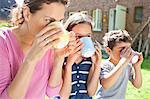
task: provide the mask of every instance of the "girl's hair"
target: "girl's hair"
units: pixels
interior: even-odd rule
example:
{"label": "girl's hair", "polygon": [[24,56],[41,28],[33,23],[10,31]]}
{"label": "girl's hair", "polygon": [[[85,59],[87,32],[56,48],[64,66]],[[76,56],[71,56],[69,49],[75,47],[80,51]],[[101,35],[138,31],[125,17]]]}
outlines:
{"label": "girl's hair", "polygon": [[61,3],[65,5],[67,5],[69,1],[70,0],[24,0],[23,6],[21,7],[19,6],[13,9],[11,15],[12,16],[11,20],[14,25],[18,25],[23,23],[24,22],[23,13],[22,15],[23,11],[23,7],[24,5],[29,7],[31,13],[33,14],[37,12],[38,10],[42,9],[42,6],[44,3],[49,4],[56,2]]}
{"label": "girl's hair", "polygon": [[66,30],[71,31],[72,31],[72,29],[75,25],[83,23],[89,24],[91,27],[92,30],[93,26],[93,25],[91,17],[87,15],[80,13],[76,13],[71,16],[69,18],[66,22],[64,26],[65,26]]}

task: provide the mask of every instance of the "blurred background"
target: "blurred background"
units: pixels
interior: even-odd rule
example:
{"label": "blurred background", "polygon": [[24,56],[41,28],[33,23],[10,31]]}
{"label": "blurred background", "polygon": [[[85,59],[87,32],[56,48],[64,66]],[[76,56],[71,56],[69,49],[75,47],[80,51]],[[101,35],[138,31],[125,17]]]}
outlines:
{"label": "blurred background", "polygon": [[[140,89],[135,89],[130,83],[128,86],[127,92],[126,99],[150,99],[150,0],[70,0],[70,4],[65,14],[65,18],[64,22],[69,16],[76,12],[80,12],[91,16],[94,23],[93,34],[94,32],[94,38],[101,43],[103,35],[109,31],[111,30],[120,29],[126,29],[130,34],[133,39],[132,46],[134,50],[141,52],[143,52],[144,57],[145,57],[144,61],[142,65],[143,81],[143,87]],[[10,27],[9,20],[11,17],[10,13],[12,8],[16,6],[16,4],[15,0],[0,0],[0,27],[2,27],[6,26]],[[108,56],[102,48],[103,57],[104,59],[108,58]]]}

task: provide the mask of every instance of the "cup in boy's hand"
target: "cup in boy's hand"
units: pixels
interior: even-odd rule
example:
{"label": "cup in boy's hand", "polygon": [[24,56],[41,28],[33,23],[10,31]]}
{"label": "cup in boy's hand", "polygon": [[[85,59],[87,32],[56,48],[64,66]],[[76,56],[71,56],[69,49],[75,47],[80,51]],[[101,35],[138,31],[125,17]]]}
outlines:
{"label": "cup in boy's hand", "polygon": [[139,58],[139,56],[137,52],[136,52],[132,49],[131,48],[133,55],[134,53],[133,59],[132,57],[131,63],[134,64],[138,62]]}
{"label": "cup in boy's hand", "polygon": [[58,42],[59,43],[53,46],[53,47],[58,49],[63,48],[68,45],[69,41],[69,32],[66,30],[61,22],[53,22],[49,25],[53,25],[52,24],[61,29],[63,33],[62,34],[59,39],[61,40]]}
{"label": "cup in boy's hand", "polygon": [[94,45],[92,41],[91,37],[83,37],[79,39],[81,40],[80,41],[84,44],[84,46],[81,50],[82,56],[87,58],[93,56],[96,50],[94,47]]}
{"label": "cup in boy's hand", "polygon": [[[131,48],[131,49],[133,56],[130,62],[132,64],[133,64],[137,63],[139,58],[139,54],[136,52]],[[123,53],[123,51],[122,53],[123,49],[121,52],[121,58]]]}

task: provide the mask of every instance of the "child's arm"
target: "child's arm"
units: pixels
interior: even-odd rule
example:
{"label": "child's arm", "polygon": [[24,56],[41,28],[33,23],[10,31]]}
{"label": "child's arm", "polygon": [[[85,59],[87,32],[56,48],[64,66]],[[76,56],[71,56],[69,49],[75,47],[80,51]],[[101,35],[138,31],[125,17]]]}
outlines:
{"label": "child's arm", "polygon": [[[88,80],[88,86],[87,86],[88,94],[89,96],[93,96],[94,95],[98,87],[98,82],[99,82],[100,66],[94,66],[94,65],[92,67],[96,67],[96,68],[91,68],[90,73],[88,79],[90,79],[90,80]],[[90,76],[91,75],[91,77]],[[90,79],[91,78],[91,79]]]}
{"label": "child's arm", "polygon": [[103,87],[105,90],[108,89],[114,85],[114,84],[117,80],[121,74],[123,70],[127,65],[128,67],[128,65],[131,60],[133,56],[133,55],[129,48],[127,49],[126,50],[122,56],[123,56],[119,62],[114,69],[110,72],[109,72],[106,70],[102,70],[103,74],[104,74],[103,77],[100,78],[102,78],[100,82]]}
{"label": "child's arm", "polygon": [[81,54],[81,51],[80,51],[83,46],[83,44],[78,40],[77,39],[77,43],[76,43],[74,51],[73,50],[72,54],[69,55],[67,61],[64,71],[63,77],[64,79],[64,81],[61,89],[60,92],[61,99],[69,99],[69,97],[71,92],[72,86],[72,66],[77,59]]}
{"label": "child's arm", "polygon": [[141,65],[143,61],[143,57],[141,53],[139,56],[139,61],[132,66],[134,66],[135,74],[135,78],[131,81],[134,87],[139,88],[142,86],[142,76],[141,69]]}
{"label": "child's arm", "polygon": [[[113,86],[113,85],[119,77],[121,74],[123,70],[123,68],[126,66],[123,64],[118,64],[113,70],[106,75],[104,75],[104,76],[100,81],[101,86],[102,85],[105,90],[108,89]],[[122,58],[120,61],[124,61]],[[102,70],[102,72],[103,72],[103,71]],[[105,71],[104,70],[104,72],[105,72]]]}
{"label": "child's arm", "polygon": [[71,76],[72,72],[72,66],[73,64],[69,62],[66,62],[68,63],[64,66],[63,77],[63,83],[62,87],[60,91],[60,97],[63,99],[69,99],[70,94],[71,92],[72,84],[71,86],[72,78],[72,74]]}
{"label": "child's arm", "polygon": [[101,66],[100,68],[101,63],[100,65],[101,61],[101,57],[102,57],[100,50],[97,49],[95,56],[95,58],[93,55],[92,60],[93,63],[89,73],[88,80],[88,87],[87,85],[88,94],[89,96],[93,96],[95,93],[98,87],[99,78]]}

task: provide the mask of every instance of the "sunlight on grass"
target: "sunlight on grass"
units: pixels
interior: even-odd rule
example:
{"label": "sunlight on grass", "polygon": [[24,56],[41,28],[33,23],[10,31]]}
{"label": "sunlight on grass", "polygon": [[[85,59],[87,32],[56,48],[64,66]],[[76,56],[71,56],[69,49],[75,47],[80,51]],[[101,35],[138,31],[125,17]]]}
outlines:
{"label": "sunlight on grass", "polygon": [[126,96],[126,99],[150,99],[150,57],[149,59],[145,59],[142,65],[142,72],[143,84],[141,88],[139,89],[134,88],[130,82],[128,85]]}
{"label": "sunlight on grass", "polygon": [[146,70],[142,70],[143,80],[143,86],[139,89],[134,88],[131,83],[128,83],[128,86],[126,95],[126,99],[150,99],[150,71]]}

